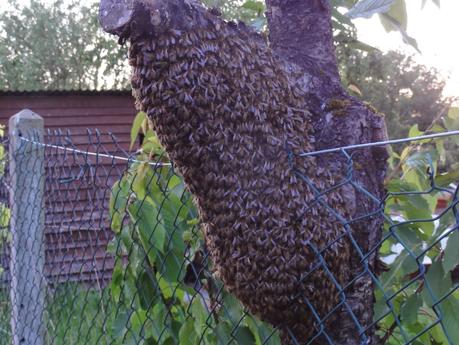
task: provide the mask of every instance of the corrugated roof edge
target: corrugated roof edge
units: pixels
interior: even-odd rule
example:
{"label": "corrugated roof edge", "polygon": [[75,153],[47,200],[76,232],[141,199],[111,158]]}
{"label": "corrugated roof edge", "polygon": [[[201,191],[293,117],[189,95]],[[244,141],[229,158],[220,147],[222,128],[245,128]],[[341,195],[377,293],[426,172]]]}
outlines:
{"label": "corrugated roof edge", "polygon": [[99,94],[104,95],[131,95],[131,89],[127,89],[125,90],[21,90],[0,90],[0,96],[6,96],[27,95],[95,95]]}

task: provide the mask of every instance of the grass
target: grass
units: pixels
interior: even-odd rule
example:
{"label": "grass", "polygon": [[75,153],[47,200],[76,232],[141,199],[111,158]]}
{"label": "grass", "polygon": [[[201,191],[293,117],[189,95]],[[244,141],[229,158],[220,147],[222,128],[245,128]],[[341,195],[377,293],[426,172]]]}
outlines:
{"label": "grass", "polygon": [[[69,284],[65,285],[61,285],[58,289],[48,292],[46,303],[45,317],[46,328],[45,345],[73,345],[114,344],[111,327],[114,321],[115,311],[109,300],[108,289],[102,290],[86,289],[76,284]],[[0,345],[8,345],[12,344],[11,335],[10,317],[11,309],[8,292],[5,287],[0,287]]]}

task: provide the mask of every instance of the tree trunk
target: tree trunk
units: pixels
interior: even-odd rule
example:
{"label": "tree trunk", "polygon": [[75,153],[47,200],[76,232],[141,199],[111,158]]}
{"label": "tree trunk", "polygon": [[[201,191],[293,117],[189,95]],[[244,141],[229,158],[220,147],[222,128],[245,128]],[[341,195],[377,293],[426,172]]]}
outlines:
{"label": "tree trunk", "polygon": [[[328,0],[266,0],[270,45],[275,53],[288,63],[299,67],[303,70],[307,97],[307,107],[312,116],[314,135],[311,139],[315,150],[381,140],[385,139],[385,124],[382,116],[374,112],[371,107],[348,95],[341,86],[334,49],[331,22],[331,9]],[[352,153],[352,166],[349,166],[351,158],[342,153],[319,155],[316,159],[318,168],[336,176],[346,176],[347,182],[342,190],[347,209],[348,238],[353,248],[351,262],[342,264],[350,266],[350,277],[344,286],[345,302],[339,310],[334,327],[326,327],[325,331],[336,345],[377,344],[373,326],[374,280],[377,274],[376,269],[378,246],[381,236],[384,188],[385,166],[387,155],[385,148],[379,147],[370,149],[359,149]],[[127,38],[140,37],[162,29],[161,20],[176,29],[186,30],[192,25],[182,18],[202,18],[203,26],[214,21],[198,10],[194,15],[190,12],[194,7],[192,0],[101,0],[100,21],[105,31],[119,35],[121,41]],[[137,80],[138,85],[142,84],[142,80]]]}
{"label": "tree trunk", "polygon": [[[301,67],[307,77],[313,79],[309,108],[314,116],[316,150],[382,140],[386,138],[385,124],[382,116],[366,105],[347,94],[341,87],[333,42],[330,4],[328,0],[266,0],[270,43],[275,52],[288,61]],[[349,196],[349,204],[353,205],[354,213],[352,218],[358,220],[351,223],[352,233],[359,250],[354,250],[351,265],[351,278],[355,280],[345,291],[348,308],[342,308],[336,326],[330,329],[334,344],[351,345],[364,343],[377,344],[372,325],[374,297],[373,293],[377,267],[378,244],[381,238],[384,189],[384,180],[388,155],[384,146],[371,149],[360,149],[353,154],[353,173],[352,180],[359,186],[373,195],[375,199],[369,197],[354,187]],[[347,159],[341,154],[328,154],[317,157],[321,166],[332,171],[338,169],[344,172],[348,167]],[[342,105],[346,104],[341,111],[325,111],[328,105],[337,100]]]}

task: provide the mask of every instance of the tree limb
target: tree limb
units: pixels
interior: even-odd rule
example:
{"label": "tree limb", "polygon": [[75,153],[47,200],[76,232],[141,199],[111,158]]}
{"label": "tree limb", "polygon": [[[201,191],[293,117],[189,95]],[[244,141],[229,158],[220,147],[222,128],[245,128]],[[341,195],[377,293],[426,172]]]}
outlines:
{"label": "tree limb", "polygon": [[269,26],[269,36],[272,49],[284,59],[299,66],[314,79],[313,84],[319,86],[325,83],[326,87],[316,87],[322,98],[342,93],[333,42],[331,19],[331,9],[328,0],[266,0],[267,10],[266,14]]}
{"label": "tree limb", "polygon": [[[294,69],[300,68],[304,74],[307,109],[312,113],[310,117],[315,133],[303,132],[296,137],[301,139],[303,149],[319,149],[375,141],[384,139],[385,129],[383,118],[370,107],[345,93],[340,83],[333,43],[330,8],[329,2],[325,0],[267,0],[267,13],[270,32],[270,45],[279,58],[279,65],[285,61]],[[358,150],[353,157],[353,166],[349,167],[347,157],[337,155],[325,155],[317,158],[317,166],[329,176],[341,178],[350,167],[353,172],[352,181],[354,185],[347,183],[341,194],[345,200],[351,226],[349,237],[353,237],[358,248],[353,249],[351,262],[343,262],[351,272],[345,292],[346,304],[339,312],[335,326],[326,330],[336,345],[360,345],[364,337],[371,343],[374,331],[368,327],[372,324],[374,298],[372,277],[376,274],[377,246],[381,237],[382,204],[370,198],[357,187],[362,187],[378,200],[383,200],[384,192],[383,183],[387,153],[384,148]],[[212,35],[218,34],[220,22],[213,19],[193,0],[101,0],[100,20],[104,30],[118,35],[122,39],[157,33],[170,28],[186,30],[196,24],[202,29],[214,24]],[[142,89],[142,85],[155,84],[155,79],[146,80],[138,75],[133,81],[145,104],[150,104],[149,96]],[[226,29],[233,35],[239,35],[238,40],[251,42],[255,48],[261,42],[249,40],[252,34],[247,30],[233,27]],[[239,54],[248,54],[246,62],[250,60],[250,48],[244,47]],[[135,65],[137,57],[134,50],[132,60]],[[259,52],[265,52],[265,46],[257,48]],[[325,222],[319,225],[327,227],[326,219],[321,219]],[[292,125],[292,133],[299,130]],[[193,102],[193,98],[189,97],[185,101]],[[201,178],[197,173],[192,179]],[[189,164],[184,157],[183,165]],[[206,49],[214,49],[210,44]]]}

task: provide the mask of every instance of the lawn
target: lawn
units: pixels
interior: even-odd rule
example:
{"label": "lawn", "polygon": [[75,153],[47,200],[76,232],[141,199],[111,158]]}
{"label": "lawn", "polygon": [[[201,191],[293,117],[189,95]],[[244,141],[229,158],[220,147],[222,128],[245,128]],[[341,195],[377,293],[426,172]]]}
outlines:
{"label": "lawn", "polygon": [[[45,315],[46,330],[45,345],[58,345],[62,344],[71,345],[116,344],[111,336],[112,332],[111,326],[113,322],[116,311],[112,304],[109,303],[109,298],[108,289],[101,290],[89,289],[85,289],[75,284],[66,284],[53,291],[49,291],[46,299],[47,303]],[[5,287],[0,287],[0,345],[11,345],[11,337],[10,314],[11,310],[8,292]]]}

